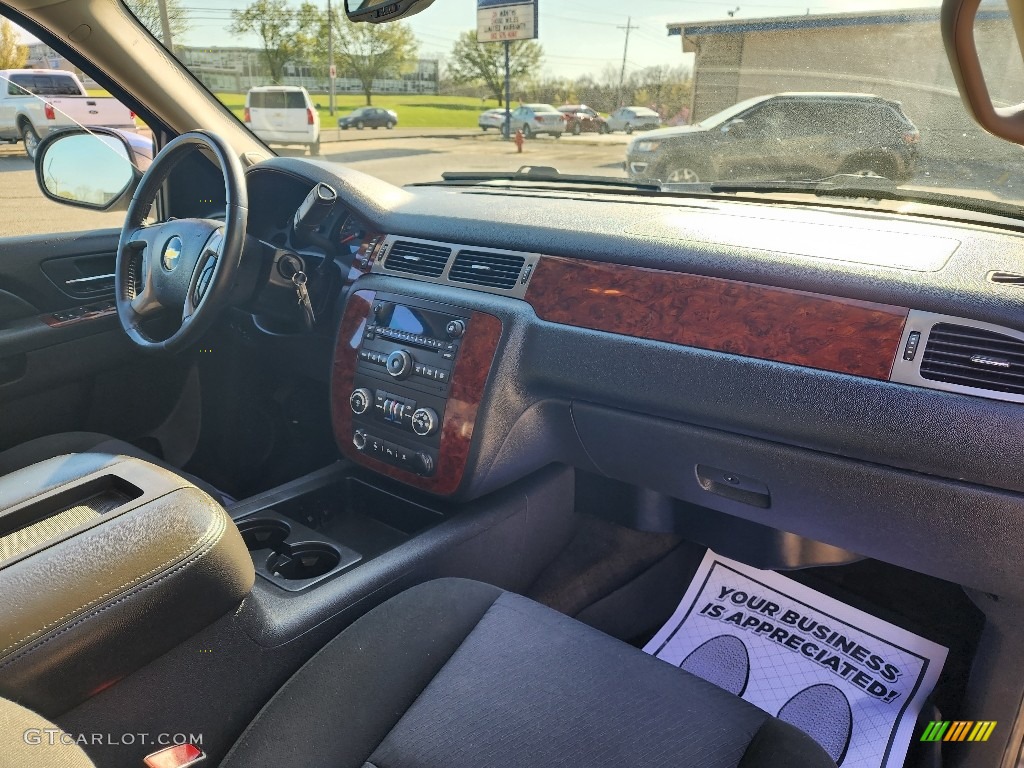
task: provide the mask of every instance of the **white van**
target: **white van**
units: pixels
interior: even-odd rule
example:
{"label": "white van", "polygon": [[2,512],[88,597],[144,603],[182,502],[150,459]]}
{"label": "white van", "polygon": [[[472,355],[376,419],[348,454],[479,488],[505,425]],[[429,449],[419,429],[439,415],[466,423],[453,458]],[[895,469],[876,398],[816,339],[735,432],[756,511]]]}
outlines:
{"label": "white van", "polygon": [[318,155],[320,151],[320,119],[306,88],[295,86],[261,86],[250,89],[247,95],[244,113],[244,121],[257,137],[269,144],[300,144],[308,146],[312,155]]}

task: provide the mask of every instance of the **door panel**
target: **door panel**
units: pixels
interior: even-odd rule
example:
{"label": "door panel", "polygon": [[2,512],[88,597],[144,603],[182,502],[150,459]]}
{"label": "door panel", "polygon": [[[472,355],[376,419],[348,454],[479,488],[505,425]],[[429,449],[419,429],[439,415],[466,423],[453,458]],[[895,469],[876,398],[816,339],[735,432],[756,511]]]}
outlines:
{"label": "door panel", "polygon": [[165,357],[142,355],[122,331],[112,306],[114,256],[119,235],[117,229],[96,232],[0,239],[0,380],[0,450],[49,433],[84,430],[101,432],[129,440],[138,440],[159,425],[174,406],[192,361],[189,356]]}

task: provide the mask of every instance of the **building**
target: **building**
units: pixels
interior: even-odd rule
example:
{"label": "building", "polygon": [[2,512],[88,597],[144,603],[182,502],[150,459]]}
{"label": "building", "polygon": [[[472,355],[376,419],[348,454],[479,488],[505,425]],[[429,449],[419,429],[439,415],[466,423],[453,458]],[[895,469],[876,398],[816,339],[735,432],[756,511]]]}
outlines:
{"label": "building", "polygon": [[[234,47],[186,47],[176,49],[180,60],[212,91],[242,93],[255,86],[270,84],[269,74],[262,51],[256,48]],[[434,59],[419,59],[413,69],[397,78],[374,80],[372,92],[383,94],[438,94],[439,62]],[[325,72],[307,62],[287,62],[283,68],[282,84],[303,86],[312,92],[326,93],[329,89],[329,82]],[[362,84],[358,79],[339,68],[336,89],[337,93],[362,93]]]}
{"label": "building", "polygon": [[[866,92],[899,101],[922,133],[921,153],[941,160],[942,155],[995,161],[1024,159],[1021,148],[985,134],[968,115],[960,99],[942,43],[938,9],[902,10],[668,24],[668,35],[681,37],[683,52],[695,54],[692,120],[698,121],[744,99],[759,95],[789,91],[825,91]],[[990,92],[997,105],[1016,104],[1020,94],[1015,91],[1024,79],[1024,68],[1005,3],[983,3],[978,15],[976,38]]]}
{"label": "building", "polygon": [[28,51],[28,57],[25,64],[25,68],[40,69],[58,69],[75,72],[76,68],[65,58],[59,54],[46,44],[42,42],[35,42],[27,45]]}

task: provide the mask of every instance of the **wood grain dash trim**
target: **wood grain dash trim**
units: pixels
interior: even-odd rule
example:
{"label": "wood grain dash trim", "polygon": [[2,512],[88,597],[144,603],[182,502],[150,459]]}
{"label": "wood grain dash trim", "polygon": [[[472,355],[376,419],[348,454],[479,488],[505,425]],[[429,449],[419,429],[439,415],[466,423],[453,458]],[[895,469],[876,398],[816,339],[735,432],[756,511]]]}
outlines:
{"label": "wood grain dash trim", "polygon": [[905,308],[731,280],[638,267],[546,256],[540,260],[525,297],[541,319],[562,324],[888,381],[909,310]]}
{"label": "wood grain dash trim", "polygon": [[434,475],[425,477],[397,468],[359,452],[352,444],[353,422],[349,405],[364,328],[371,311],[374,295],[373,291],[358,291],[349,298],[340,327],[334,355],[331,384],[332,425],[339,448],[346,457],[379,473],[426,491],[445,496],[454,494],[460,487],[468,461],[478,413],[502,331],[501,320],[491,315],[474,311],[470,315],[452,376],[449,396],[442,423],[438,467]]}

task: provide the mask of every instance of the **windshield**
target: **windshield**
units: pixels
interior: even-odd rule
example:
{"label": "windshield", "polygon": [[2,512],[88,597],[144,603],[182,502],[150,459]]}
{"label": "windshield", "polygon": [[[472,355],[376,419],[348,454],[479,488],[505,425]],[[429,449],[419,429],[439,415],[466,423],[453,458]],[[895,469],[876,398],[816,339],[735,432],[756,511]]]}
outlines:
{"label": "windshield", "polygon": [[[556,168],[563,174],[700,186],[716,194],[726,184],[811,181],[854,174],[908,190],[926,190],[978,201],[1016,202],[1024,189],[1024,149],[989,136],[972,121],[960,100],[941,41],[938,0],[819,0],[805,5],[651,1],[624,6],[615,0],[543,0],[536,7],[526,0],[498,4],[471,0],[438,0],[422,13],[394,24],[350,24],[337,0],[329,17],[327,0],[125,0],[139,18],[227,107],[277,154],[313,153],[401,185],[440,181],[445,172],[510,173],[523,166]],[[1024,70],[1005,0],[983,0],[975,35],[996,105],[1016,104]],[[301,86],[308,91],[316,117],[286,125],[245,111],[249,89],[274,85]],[[521,37],[508,43],[509,79],[505,71],[506,37]]]}

